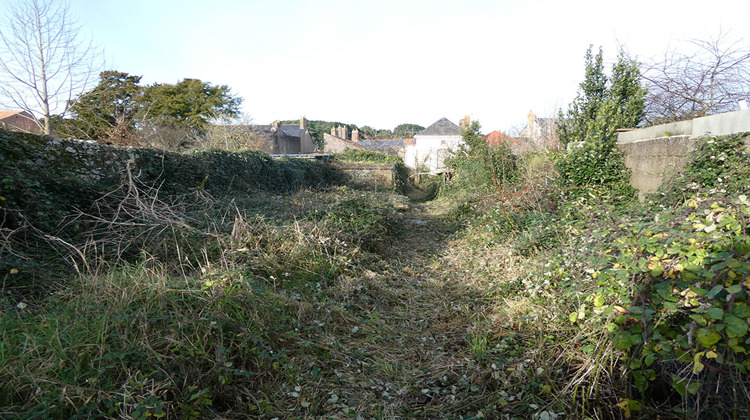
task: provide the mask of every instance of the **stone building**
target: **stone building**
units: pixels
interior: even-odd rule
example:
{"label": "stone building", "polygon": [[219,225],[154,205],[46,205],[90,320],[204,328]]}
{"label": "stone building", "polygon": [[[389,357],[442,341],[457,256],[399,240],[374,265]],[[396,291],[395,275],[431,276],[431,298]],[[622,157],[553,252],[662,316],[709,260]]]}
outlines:
{"label": "stone building", "polygon": [[370,150],[404,158],[405,145],[412,139],[402,138],[380,139],[367,139],[369,140],[360,139],[359,131],[356,129],[352,130],[350,139],[347,138],[348,131],[346,126],[331,127],[331,134],[324,134],[324,147],[323,151],[326,153],[340,153],[347,149]]}
{"label": "stone building", "polygon": [[303,154],[313,153],[315,149],[308,127],[306,118],[302,117],[299,124],[281,124],[278,120],[269,125],[253,125],[248,127],[257,134],[265,138],[265,141],[261,148],[265,152],[276,155]]}
{"label": "stone building", "polygon": [[531,110],[527,117],[527,126],[519,133],[519,138],[528,142],[538,151],[542,151],[546,149],[551,150],[556,150],[560,148],[560,144],[556,129],[556,118],[538,118]]}

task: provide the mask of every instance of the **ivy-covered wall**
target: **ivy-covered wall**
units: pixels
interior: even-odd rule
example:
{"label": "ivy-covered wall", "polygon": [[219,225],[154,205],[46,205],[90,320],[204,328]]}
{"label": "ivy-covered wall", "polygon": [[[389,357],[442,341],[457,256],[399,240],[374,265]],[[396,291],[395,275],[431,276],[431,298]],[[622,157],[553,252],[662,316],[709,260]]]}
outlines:
{"label": "ivy-covered wall", "polygon": [[17,133],[0,129],[0,273],[22,272],[12,278],[16,285],[28,286],[40,282],[50,282],[50,272],[65,272],[67,259],[59,254],[60,244],[81,244],[86,239],[81,236],[88,228],[93,216],[79,219],[88,213],[107,218],[120,211],[117,202],[126,196],[167,205],[179,205],[200,196],[206,199],[243,197],[263,191],[275,193],[292,192],[301,188],[313,188],[345,183],[346,175],[325,161],[294,159],[274,159],[268,154],[252,151],[238,153],[214,150],[183,154],[167,153],[152,149],[123,148],[83,141],[55,139],[51,137]]}
{"label": "ivy-covered wall", "polygon": [[322,161],[285,159],[274,160],[267,154],[255,151],[229,152],[216,150],[200,151],[190,154],[170,153],[152,149],[123,148],[89,141],[56,139],[48,136],[39,136],[0,130],[0,165],[7,185],[13,179],[36,178],[45,174],[50,175],[61,181],[77,182],[89,185],[100,184],[118,184],[127,173],[144,183],[158,182],[162,187],[175,192],[183,192],[199,187],[218,193],[259,190],[280,192],[340,182],[342,178],[337,171]]}

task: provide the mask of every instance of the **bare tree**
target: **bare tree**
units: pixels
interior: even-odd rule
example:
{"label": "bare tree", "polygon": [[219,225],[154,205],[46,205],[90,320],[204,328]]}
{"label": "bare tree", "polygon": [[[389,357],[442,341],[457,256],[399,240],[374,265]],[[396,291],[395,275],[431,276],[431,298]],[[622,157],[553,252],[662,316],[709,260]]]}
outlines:
{"label": "bare tree", "polygon": [[717,37],[706,40],[690,40],[694,52],[687,54],[671,49],[663,57],[643,63],[641,72],[648,89],[646,115],[646,120],[651,123],[657,123],[682,120],[736,110],[738,101],[750,98],[750,48],[740,40],[732,41],[728,33],[720,31]]}
{"label": "bare tree", "polygon": [[9,10],[6,22],[0,29],[0,98],[4,106],[17,107],[33,115],[42,115],[42,120],[36,122],[45,134],[50,134],[52,130],[51,116],[53,112],[64,112],[72,98],[83,92],[92,75],[96,73],[94,64],[99,56],[90,42],[81,42],[78,37],[80,30],[69,14],[69,3],[63,0],[24,0]]}
{"label": "bare tree", "polygon": [[201,143],[201,148],[212,149],[218,149],[232,151],[257,150],[269,152],[273,149],[273,143],[268,134],[264,134],[262,130],[252,125],[251,120],[248,116],[242,116],[238,118],[219,117],[214,119],[214,121],[208,128]]}
{"label": "bare tree", "polygon": [[249,115],[243,114],[238,116],[227,114],[219,114],[212,117],[203,134],[189,127],[169,125],[154,125],[144,121],[140,131],[141,137],[141,143],[158,149],[176,152],[182,152],[201,149],[214,149],[230,151],[260,150],[268,152],[272,151],[272,139],[260,128],[252,125],[252,119]]}

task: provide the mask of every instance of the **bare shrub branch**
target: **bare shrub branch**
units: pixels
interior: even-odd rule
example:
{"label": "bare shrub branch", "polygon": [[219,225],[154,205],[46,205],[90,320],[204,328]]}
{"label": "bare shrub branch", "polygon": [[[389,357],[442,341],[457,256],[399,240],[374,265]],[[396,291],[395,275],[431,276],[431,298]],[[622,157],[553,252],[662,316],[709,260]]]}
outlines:
{"label": "bare shrub branch", "polygon": [[4,106],[23,109],[33,115],[42,115],[42,120],[34,121],[46,135],[52,132],[51,114],[57,112],[64,113],[73,98],[84,91],[97,66],[98,52],[91,42],[79,41],[80,28],[70,16],[68,3],[54,0],[25,0],[10,10],[8,19],[0,29],[0,100]]}
{"label": "bare shrub branch", "polygon": [[718,35],[707,40],[689,40],[693,52],[687,53],[671,49],[659,58],[646,61],[642,66],[642,76],[648,87],[646,118],[649,123],[658,123],[682,120],[736,110],[737,101],[750,98],[750,49],[740,40],[731,40],[728,32],[720,31]]}

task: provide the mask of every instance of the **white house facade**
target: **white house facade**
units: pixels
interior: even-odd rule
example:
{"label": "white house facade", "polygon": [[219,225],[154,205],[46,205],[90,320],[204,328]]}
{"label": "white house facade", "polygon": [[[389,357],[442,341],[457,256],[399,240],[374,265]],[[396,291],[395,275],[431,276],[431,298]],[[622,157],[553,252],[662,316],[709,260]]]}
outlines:
{"label": "white house facade", "polygon": [[446,171],[444,160],[455,152],[463,143],[461,129],[455,124],[445,118],[442,118],[420,132],[416,134],[411,144],[406,144],[405,149],[404,162],[406,166],[421,173],[439,174]]}

